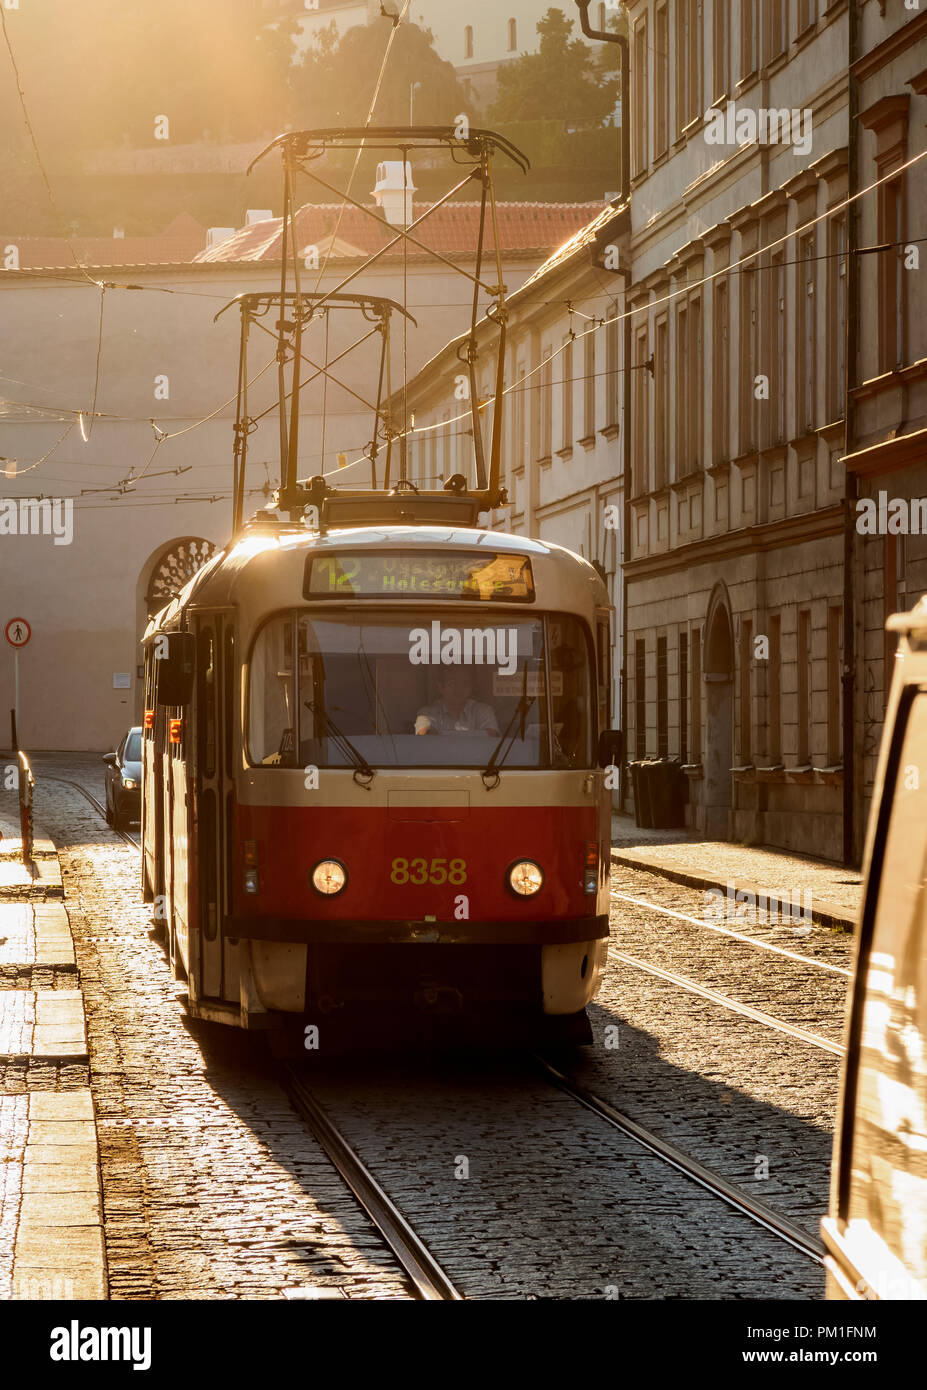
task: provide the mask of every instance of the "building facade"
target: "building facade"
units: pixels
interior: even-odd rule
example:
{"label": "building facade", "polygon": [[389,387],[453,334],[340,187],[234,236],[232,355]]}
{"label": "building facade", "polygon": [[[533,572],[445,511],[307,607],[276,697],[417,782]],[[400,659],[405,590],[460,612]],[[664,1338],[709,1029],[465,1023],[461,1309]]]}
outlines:
{"label": "building facade", "polygon": [[[689,777],[691,824],[706,833],[856,862],[861,850],[894,646],[884,635],[885,616],[915,600],[927,581],[922,539],[888,533],[878,494],[911,500],[924,490],[924,289],[913,239],[924,220],[923,172],[900,167],[924,150],[926,19],[908,7],[781,0],[641,0],[627,5],[631,39],[632,193],[632,360],[653,363],[635,382],[627,554],[629,745],[631,755],[679,757]],[[861,534],[861,497],[872,499],[877,531]]]}
{"label": "building facade", "polygon": [[[229,533],[239,319],[234,309],[214,316],[243,291],[278,290],[280,219],[245,227],[196,261],[175,264],[98,266],[85,276],[67,258],[67,246],[46,247],[47,267],[0,271],[0,303],[6,364],[0,376],[0,628],[12,617],[28,620],[34,635],[19,657],[19,735],[26,749],[109,749],[141,714],[140,637],[148,618]],[[319,381],[303,393],[300,467],[305,477],[324,472],[355,486],[370,481],[363,449],[372,436],[371,385],[377,370],[367,346],[336,372],[357,395]],[[469,319],[466,288],[455,270],[417,252],[408,258],[408,306],[417,321],[406,342],[409,372],[413,372]],[[313,207],[299,223],[302,252],[319,252],[318,270],[305,273],[303,288],[332,289],[392,234],[388,226],[348,210],[336,242],[331,240],[339,209]],[[502,216],[504,274],[510,287],[520,286],[548,254],[591,217],[591,205],[509,206]],[[250,439],[246,483],[250,511],[264,505],[280,473],[273,370],[266,370],[249,392],[249,412],[264,419]],[[474,207],[455,205],[434,229],[443,252],[473,269]],[[357,288],[402,302],[405,269],[396,249],[364,273]],[[15,666],[12,648],[0,645],[0,702],[6,731],[14,700]],[[274,362],[275,340],[255,328],[251,348],[252,376]],[[331,316],[329,362],[356,336],[356,327]],[[394,381],[401,380],[402,336],[398,316],[394,318]],[[324,328],[306,352],[325,352]]]}
{"label": "building facade", "polygon": [[630,757],[677,757],[687,770],[691,825],[703,833],[839,858],[842,847],[844,453],[846,221],[848,146],[848,5],[744,0],[641,0],[630,5],[632,155],[630,324],[632,364],[651,362],[653,372],[635,374],[626,556],[628,671],[627,736]]}
{"label": "building facade", "polygon": [[[485,525],[565,546],[597,565],[608,586],[614,609],[611,722],[620,721],[624,656],[622,643],[623,455],[625,407],[622,334],[618,311],[622,280],[618,270],[627,238],[628,210],[611,205],[604,208],[509,297],[504,365],[505,391],[501,441],[501,477],[509,502],[484,518]],[[408,465],[411,482],[433,488],[457,473],[475,482],[475,452],[465,360],[469,333],[447,344],[409,384],[408,408],[412,421]],[[493,422],[494,376],[499,329],[485,318],[477,326],[475,342],[483,449],[488,461]]]}

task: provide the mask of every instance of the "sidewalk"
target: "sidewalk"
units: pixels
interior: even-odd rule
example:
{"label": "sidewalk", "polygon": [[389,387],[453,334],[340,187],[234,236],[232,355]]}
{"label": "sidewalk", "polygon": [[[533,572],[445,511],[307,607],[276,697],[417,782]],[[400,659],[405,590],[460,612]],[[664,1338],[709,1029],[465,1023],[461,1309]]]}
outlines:
{"label": "sidewalk", "polygon": [[5,794],[0,801],[0,1151],[0,1299],[106,1299],[107,1290],[98,1147],[89,1075],[84,1008],[56,849],[36,826],[34,869],[23,867],[15,798]]}
{"label": "sidewalk", "polygon": [[612,816],[612,862],[641,869],[694,888],[726,890],[733,883],[733,891],[746,890],[755,896],[786,893],[811,894],[811,914],[815,924],[853,932],[862,898],[862,880],[860,872],[834,863],[759,847],[751,847],[725,841],[705,841],[684,830],[650,830],[637,827],[632,816],[616,813]]}

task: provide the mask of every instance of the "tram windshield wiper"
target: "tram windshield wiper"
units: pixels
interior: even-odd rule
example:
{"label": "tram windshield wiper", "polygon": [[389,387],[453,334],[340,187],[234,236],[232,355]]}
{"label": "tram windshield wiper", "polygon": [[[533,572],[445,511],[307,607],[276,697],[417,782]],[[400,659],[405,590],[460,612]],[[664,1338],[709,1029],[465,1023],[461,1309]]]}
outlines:
{"label": "tram windshield wiper", "polygon": [[304,705],[314,715],[320,718],[324,727],[342,754],[354,767],[354,780],[367,788],[376,776],[376,772],[335,722],[324,708],[319,708],[311,700],[303,700]]}
{"label": "tram windshield wiper", "polygon": [[[520,729],[517,735],[524,739],[525,723],[528,712],[535,701],[536,697],[528,697],[526,689],[521,696],[503,733],[493,751],[488,762],[480,774],[485,783],[489,777],[495,777],[494,787],[499,782],[499,771],[506,760],[516,738],[516,733],[512,731],[516,721],[520,718]],[[509,741],[501,757],[498,756],[508,737]]]}

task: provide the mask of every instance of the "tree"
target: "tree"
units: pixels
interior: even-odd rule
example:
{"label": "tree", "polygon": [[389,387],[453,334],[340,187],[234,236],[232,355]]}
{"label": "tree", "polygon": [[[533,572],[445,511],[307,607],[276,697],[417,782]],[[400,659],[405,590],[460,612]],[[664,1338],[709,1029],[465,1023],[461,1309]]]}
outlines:
{"label": "tree", "polygon": [[[292,78],[293,100],[292,117],[295,127],[363,125],[367,118],[390,33],[389,21],[381,17],[371,23],[350,28],[339,39],[331,27],[307,50],[303,62],[294,68]],[[414,123],[452,125],[461,112],[473,113],[451,63],[441,59],[434,48],[431,32],[404,21],[395,31],[387,72],[378,94],[372,125],[408,125],[411,87],[414,82]]]}
{"label": "tree", "polygon": [[517,122],[557,118],[569,121],[587,119],[604,122],[614,110],[618,81],[613,69],[618,65],[613,53],[617,45],[600,45],[607,53],[598,52],[580,38],[572,38],[573,22],[560,9],[550,8],[536,26],[541,41],[537,54],[524,54],[499,69],[496,101],[490,112],[490,120],[501,122]]}

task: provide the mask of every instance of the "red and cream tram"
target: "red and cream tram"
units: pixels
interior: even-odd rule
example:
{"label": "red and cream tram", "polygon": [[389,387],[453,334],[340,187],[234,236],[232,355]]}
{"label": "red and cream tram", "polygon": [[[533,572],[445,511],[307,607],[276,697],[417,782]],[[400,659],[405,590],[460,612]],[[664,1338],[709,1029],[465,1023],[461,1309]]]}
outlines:
{"label": "red and cream tram", "polygon": [[495,1012],[521,1017],[580,1014],[599,989],[608,950],[610,799],[604,768],[620,759],[620,734],[609,729],[609,596],[594,566],[563,548],[523,537],[449,525],[363,524],[312,535],[302,526],[270,520],[251,522],[151,623],[146,633],[146,708],[144,718],[143,892],[165,924],[174,971],[187,980],[192,1015],[248,1028],[276,1026],[289,1016],[312,1022],[334,1009]]}

